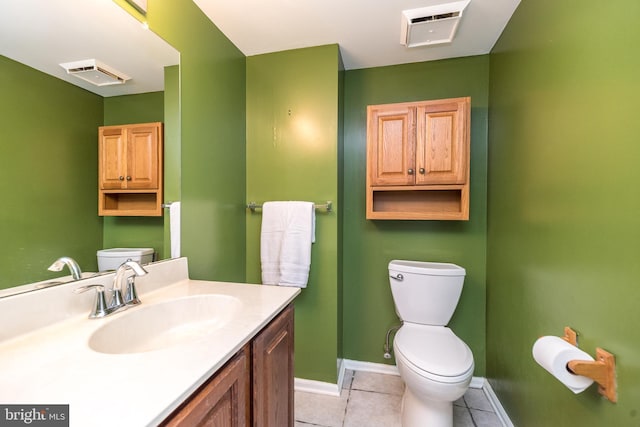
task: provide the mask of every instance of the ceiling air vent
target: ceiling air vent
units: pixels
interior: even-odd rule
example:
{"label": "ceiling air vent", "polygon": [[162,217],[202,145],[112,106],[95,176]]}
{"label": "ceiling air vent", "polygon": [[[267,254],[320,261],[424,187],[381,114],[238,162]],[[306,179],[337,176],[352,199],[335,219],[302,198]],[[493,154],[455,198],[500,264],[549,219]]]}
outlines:
{"label": "ceiling air vent", "polygon": [[410,47],[436,45],[446,43],[450,43],[453,39],[464,10],[471,0],[464,0],[415,9],[402,11],[401,44]]}
{"label": "ceiling air vent", "polygon": [[89,59],[87,60],[83,60],[60,64],[68,73],[95,85],[98,86],[104,86],[118,84],[124,84],[130,77],[94,59]]}

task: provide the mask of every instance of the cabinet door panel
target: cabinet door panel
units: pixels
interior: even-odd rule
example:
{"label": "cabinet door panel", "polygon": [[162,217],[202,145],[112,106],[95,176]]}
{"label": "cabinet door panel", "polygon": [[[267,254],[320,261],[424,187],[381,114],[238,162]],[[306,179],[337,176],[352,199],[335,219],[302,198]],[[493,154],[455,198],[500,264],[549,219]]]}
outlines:
{"label": "cabinet door panel", "polygon": [[105,131],[99,138],[99,156],[100,160],[99,165],[99,181],[101,189],[122,189],[125,184],[124,178],[126,166],[124,153],[125,151],[125,141],[122,129]]}
{"label": "cabinet door panel", "polygon": [[439,109],[435,106],[424,107],[420,106],[417,109],[418,116],[417,121],[417,148],[416,152],[417,166],[416,184],[464,184],[466,180],[466,167],[467,161],[466,157],[464,105],[447,103],[442,105]]}
{"label": "cabinet door panel", "polygon": [[289,306],[274,320],[260,334],[253,342],[253,426],[258,427],[285,427],[294,425],[293,374],[293,347],[294,343],[293,326],[293,307]]}
{"label": "cabinet door panel", "polygon": [[394,107],[389,109],[379,108],[370,108],[368,116],[368,122],[369,176],[371,185],[404,185],[413,184],[414,180],[415,158],[414,159],[415,143],[415,109],[407,107]]}
{"label": "cabinet door panel", "polygon": [[249,425],[249,416],[248,409],[250,405],[249,394],[250,376],[249,372],[250,366],[249,348],[245,347],[217,374],[189,399],[186,404],[162,423],[160,427],[182,427],[205,426],[228,427],[244,427]]}
{"label": "cabinet door panel", "polygon": [[158,162],[159,142],[158,127],[140,127],[129,130],[127,150],[127,189],[153,189],[158,188]]}

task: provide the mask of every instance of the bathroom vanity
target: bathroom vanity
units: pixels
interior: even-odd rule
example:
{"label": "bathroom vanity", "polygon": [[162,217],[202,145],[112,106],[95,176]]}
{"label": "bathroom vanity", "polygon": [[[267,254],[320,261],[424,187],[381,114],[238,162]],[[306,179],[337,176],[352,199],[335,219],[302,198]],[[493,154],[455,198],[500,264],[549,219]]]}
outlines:
{"label": "bathroom vanity", "polygon": [[293,308],[290,304],[249,343],[244,346],[226,365],[217,372],[177,410],[163,422],[162,426],[222,425],[227,426],[293,426],[294,417],[293,382]]}
{"label": "bathroom vanity", "polygon": [[99,284],[109,288],[114,274],[103,275],[54,287],[0,299],[0,321],[4,326],[0,332],[0,403],[28,405],[69,404],[70,426],[191,426],[207,420],[217,425],[293,425],[293,300],[301,290],[296,288],[189,280],[186,258],[157,262],[145,267],[150,273],[135,280],[142,304],[102,319],[87,319],[95,297],[89,293],[75,295],[72,290],[82,285]]}

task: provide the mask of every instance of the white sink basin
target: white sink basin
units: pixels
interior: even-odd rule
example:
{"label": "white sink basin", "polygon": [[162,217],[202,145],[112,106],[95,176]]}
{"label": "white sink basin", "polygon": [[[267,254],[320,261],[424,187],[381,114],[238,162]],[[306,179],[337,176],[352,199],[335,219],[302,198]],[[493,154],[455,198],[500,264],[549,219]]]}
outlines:
{"label": "white sink basin", "polygon": [[216,294],[207,294],[184,297],[152,305],[138,307],[134,310],[122,313],[112,320],[101,327],[92,334],[89,340],[89,347],[98,352],[112,354],[139,353],[164,349],[189,342],[204,337],[229,323],[242,304],[240,300],[231,296]]}

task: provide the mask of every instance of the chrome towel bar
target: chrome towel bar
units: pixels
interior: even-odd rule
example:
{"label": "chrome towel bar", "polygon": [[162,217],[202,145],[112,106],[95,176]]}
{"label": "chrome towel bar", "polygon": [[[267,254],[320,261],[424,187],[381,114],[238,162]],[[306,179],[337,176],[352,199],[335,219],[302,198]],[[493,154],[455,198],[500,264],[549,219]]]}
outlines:
{"label": "chrome towel bar", "polygon": [[[323,209],[327,212],[329,213],[333,211],[332,203],[331,201],[327,201],[327,202],[314,205],[316,210],[319,209]],[[258,204],[254,202],[249,202],[246,207],[252,211],[253,212],[257,211],[256,210],[256,209],[260,209],[262,208],[262,204]]]}

